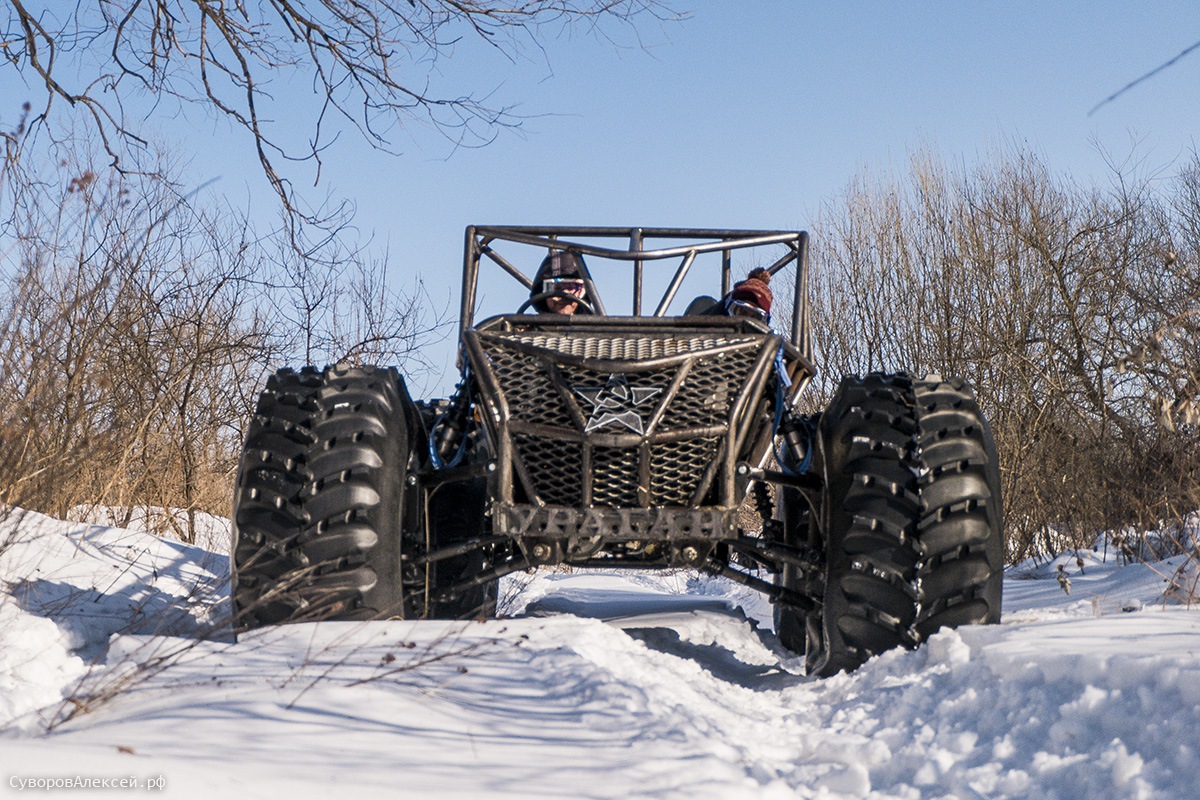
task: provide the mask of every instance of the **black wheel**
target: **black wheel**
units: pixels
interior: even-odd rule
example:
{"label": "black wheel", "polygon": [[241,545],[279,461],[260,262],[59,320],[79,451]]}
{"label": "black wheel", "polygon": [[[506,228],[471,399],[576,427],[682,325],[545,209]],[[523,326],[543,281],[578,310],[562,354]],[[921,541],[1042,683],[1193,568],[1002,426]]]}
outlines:
{"label": "black wheel", "polygon": [[403,569],[400,555],[407,550],[417,553],[423,546],[423,533],[404,536],[405,488],[416,432],[413,407],[399,375],[393,370],[364,367],[279,372],[268,381],[250,426],[240,468],[234,506],[233,595],[239,628],[318,619],[412,618],[424,612],[423,575]]}
{"label": "black wheel", "polygon": [[999,621],[1002,572],[1002,511],[997,460],[993,440],[969,387],[962,381],[875,374],[845,378],[821,421],[819,441],[825,481],[818,531],[825,562],[824,575],[809,580],[804,589],[817,603],[818,610],[805,619],[806,654],[810,671],[824,676],[855,668],[871,656],[900,645],[914,646],[941,627]]}
{"label": "black wheel", "polygon": [[942,628],[971,623],[999,623],[1001,612],[1004,555],[1002,495],[997,455],[992,435],[967,382],[930,377],[914,383],[918,427],[921,515],[916,534],[921,554],[921,604],[916,631],[922,639]]}

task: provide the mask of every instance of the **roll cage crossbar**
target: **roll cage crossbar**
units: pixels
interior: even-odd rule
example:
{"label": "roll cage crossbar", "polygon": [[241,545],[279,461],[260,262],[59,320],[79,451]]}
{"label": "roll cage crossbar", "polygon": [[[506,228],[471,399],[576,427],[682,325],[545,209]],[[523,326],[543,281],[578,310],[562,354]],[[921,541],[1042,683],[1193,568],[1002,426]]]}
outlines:
{"label": "roll cage crossbar", "polygon": [[[633,316],[643,316],[643,275],[647,262],[679,259],[674,274],[650,316],[664,317],[698,254],[720,252],[722,265],[721,296],[727,295],[732,285],[732,251],[774,245],[784,245],[787,251],[766,269],[773,275],[791,265],[796,273],[790,336],[792,342],[806,358],[811,359],[811,341],[808,296],[808,233],[803,231],[589,227],[469,226],[466,231],[460,324],[460,336],[473,325],[477,295],[480,261],[484,256],[527,289],[533,289],[533,280],[496,249],[498,243],[505,242],[554,250],[565,250],[615,261],[633,262]],[[589,269],[585,267],[584,282],[597,314],[608,315]],[[677,245],[645,249],[647,240],[682,241]],[[613,240],[627,243],[623,248],[604,246],[595,241]]]}

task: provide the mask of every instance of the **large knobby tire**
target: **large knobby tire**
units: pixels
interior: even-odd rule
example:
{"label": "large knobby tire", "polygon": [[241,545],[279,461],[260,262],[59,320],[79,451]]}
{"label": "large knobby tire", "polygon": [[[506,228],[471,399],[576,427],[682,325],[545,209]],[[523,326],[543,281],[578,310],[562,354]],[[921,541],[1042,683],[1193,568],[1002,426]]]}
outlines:
{"label": "large knobby tire", "polygon": [[404,534],[406,478],[412,461],[415,410],[396,371],[366,367],[279,372],[269,379],[249,428],[239,473],[234,505],[233,596],[238,628],[321,619],[413,618],[424,613],[423,575],[402,565],[401,554],[423,549],[423,533]]}
{"label": "large knobby tire", "polygon": [[917,634],[922,640],[941,628],[976,623],[999,623],[1001,612],[1004,555],[1002,492],[994,438],[966,381],[929,378],[913,383],[917,409],[921,512],[916,535],[921,554],[920,589],[921,605],[917,623]]}
{"label": "large knobby tire", "polygon": [[998,466],[993,438],[965,381],[874,374],[845,378],[820,423],[819,450],[825,481],[818,537],[824,552],[825,574],[806,588],[819,608],[805,620],[806,655],[810,671],[824,676],[855,668],[871,656],[897,646],[915,646],[939,628],[999,621],[1003,562],[1002,511]]}

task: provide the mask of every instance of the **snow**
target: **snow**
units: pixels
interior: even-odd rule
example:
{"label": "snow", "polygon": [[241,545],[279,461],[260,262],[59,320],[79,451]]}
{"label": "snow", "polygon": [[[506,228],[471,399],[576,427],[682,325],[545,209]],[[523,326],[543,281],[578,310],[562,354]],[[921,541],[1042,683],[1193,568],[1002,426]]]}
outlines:
{"label": "snow", "polygon": [[[459,798],[1042,798],[1193,798],[1200,758],[1200,612],[1169,591],[1185,560],[1126,565],[1103,551],[1071,554],[1053,562],[1014,568],[1006,578],[1004,623],[939,632],[917,651],[893,651],[871,660],[855,673],[821,680],[804,677],[802,659],[782,648],[772,632],[770,606],[743,587],[688,572],[541,572],[505,580],[504,618],[484,623],[396,622],[304,624],[259,630],[233,641],[221,626],[228,613],[227,530],[212,529],[204,548],[105,525],[64,522],[30,513],[8,515],[0,533],[0,794],[34,790],[38,779],[109,781],[87,796],[129,796],[111,782],[125,778],[169,797],[324,797],[328,795]],[[1069,596],[1056,580],[1060,563],[1071,580]]]}

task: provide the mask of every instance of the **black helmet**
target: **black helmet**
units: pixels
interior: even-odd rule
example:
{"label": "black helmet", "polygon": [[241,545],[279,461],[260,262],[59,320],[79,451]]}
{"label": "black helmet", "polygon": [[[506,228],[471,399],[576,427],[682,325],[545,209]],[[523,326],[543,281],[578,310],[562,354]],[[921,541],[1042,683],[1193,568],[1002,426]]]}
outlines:
{"label": "black helmet", "polygon": [[[571,251],[554,251],[547,255],[540,264],[534,279],[530,293],[530,297],[554,290],[553,284],[561,282],[566,283],[584,280],[585,269],[582,255]],[[544,299],[534,302],[534,307],[540,312],[544,313],[548,311]]]}

